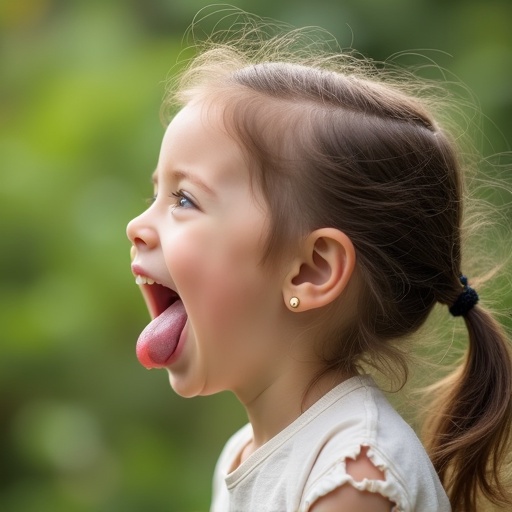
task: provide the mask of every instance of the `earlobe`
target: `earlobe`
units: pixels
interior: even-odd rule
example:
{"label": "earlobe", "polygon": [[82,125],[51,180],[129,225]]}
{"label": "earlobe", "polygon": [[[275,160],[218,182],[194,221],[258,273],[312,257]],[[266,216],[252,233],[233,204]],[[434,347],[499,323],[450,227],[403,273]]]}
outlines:
{"label": "earlobe", "polygon": [[351,240],[346,234],[334,228],[322,228],[313,232],[307,237],[291,267],[284,284],[283,291],[284,298],[288,308],[294,311],[304,311],[319,308],[331,303],[339,297],[348,284],[353,273],[355,265],[355,250]]}

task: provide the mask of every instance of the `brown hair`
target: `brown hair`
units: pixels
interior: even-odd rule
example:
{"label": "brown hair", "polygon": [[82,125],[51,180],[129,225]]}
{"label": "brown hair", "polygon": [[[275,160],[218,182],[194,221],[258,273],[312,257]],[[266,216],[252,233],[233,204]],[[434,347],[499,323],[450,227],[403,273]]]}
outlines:
{"label": "brown hair", "polygon": [[[223,106],[226,127],[247,151],[270,210],[272,226],[265,259],[272,261],[297,239],[314,229],[326,226],[338,228],[350,237],[357,252],[357,271],[362,287],[357,318],[340,334],[339,351],[327,362],[331,368],[357,369],[363,360],[377,367],[394,360],[407,372],[403,353],[394,343],[419,330],[436,303],[452,305],[461,292],[461,229],[463,217],[463,176],[454,141],[432,118],[425,100],[411,96],[397,83],[386,83],[369,63],[356,64],[352,56],[329,57],[314,61],[295,54],[269,53],[269,48],[283,48],[284,36],[244,53],[225,43],[201,53],[188,68],[173,99],[177,97],[182,104],[199,97]],[[512,364],[507,338],[488,312],[478,304],[464,317],[469,333],[469,349],[464,364],[439,385],[436,403],[431,407],[425,442],[434,465],[448,492],[454,511],[473,512],[481,495],[498,505],[512,502],[500,478],[512,421]]]}

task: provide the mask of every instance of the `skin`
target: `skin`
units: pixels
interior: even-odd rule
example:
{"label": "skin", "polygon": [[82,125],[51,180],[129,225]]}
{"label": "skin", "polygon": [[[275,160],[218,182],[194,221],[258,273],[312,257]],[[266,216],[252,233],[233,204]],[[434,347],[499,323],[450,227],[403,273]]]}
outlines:
{"label": "skin", "polygon": [[[261,193],[251,179],[244,152],[223,127],[221,111],[197,102],[184,106],[166,130],[155,175],[155,199],[147,210],[128,224],[127,233],[133,245],[133,263],[146,275],[177,292],[183,302],[188,316],[178,354],[167,367],[171,385],[178,394],[187,397],[210,394],[226,390],[234,392],[246,409],[255,437],[240,456],[240,463],[299,416],[304,406],[308,407],[335,385],[351,375],[340,376],[335,383],[330,375],[318,382],[303,404],[304,392],[322,366],[311,340],[311,326],[324,307],[337,300],[347,287],[354,269],[356,252],[346,234],[327,227],[312,232],[286,260],[270,268],[261,264],[268,228],[268,211]],[[311,510],[318,512],[334,510],[353,510],[338,507],[354,497],[350,490],[320,499]],[[300,297],[300,307],[292,308],[289,303],[291,297]],[[375,499],[367,493],[356,492],[359,500]],[[374,465],[367,466],[362,466],[370,474]]]}

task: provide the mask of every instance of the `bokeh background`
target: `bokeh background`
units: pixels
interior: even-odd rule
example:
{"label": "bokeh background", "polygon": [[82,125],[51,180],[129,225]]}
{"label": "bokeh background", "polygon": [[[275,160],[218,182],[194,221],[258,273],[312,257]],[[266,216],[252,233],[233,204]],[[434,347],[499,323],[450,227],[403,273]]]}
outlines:
{"label": "bokeh background", "polygon": [[[169,390],[166,372],[146,371],[137,362],[134,351],[136,339],[148,316],[129,270],[129,245],[124,233],[126,222],[145,208],[144,198],[152,194],[148,177],[155,167],[163,129],[158,116],[165,80],[182,47],[182,35],[197,11],[211,2],[195,0],[0,0],[0,283],[0,510],[20,512],[207,511],[211,476],[217,456],[227,437],[246,421],[242,410],[230,394],[184,401]],[[319,25],[333,33],[344,47],[352,45],[367,56],[380,60],[407,49],[425,55],[466,83],[478,99],[484,116],[477,123],[481,132],[476,143],[486,154],[508,151],[512,129],[512,2],[505,0],[237,0],[233,5],[298,26]],[[501,297],[500,305],[511,305],[511,297]]]}

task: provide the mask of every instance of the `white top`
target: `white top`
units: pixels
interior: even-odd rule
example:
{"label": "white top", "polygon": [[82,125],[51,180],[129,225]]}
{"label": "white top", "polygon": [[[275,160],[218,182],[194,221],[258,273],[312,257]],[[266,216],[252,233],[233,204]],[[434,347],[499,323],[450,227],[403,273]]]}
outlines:
{"label": "white top", "polygon": [[[395,504],[393,512],[449,512],[451,508],[447,496],[425,451],[415,433],[390,404],[370,376],[358,376],[345,381],[326,394],[291,424],[252,454],[232,472],[228,472],[252,438],[251,424],[246,425],[228,441],[217,464],[214,479],[214,490],[211,512],[306,512],[318,498],[347,483],[361,490],[380,493]],[[355,481],[346,471],[345,458],[356,459],[362,447],[368,447],[367,456],[385,475],[385,480],[369,480]]]}

